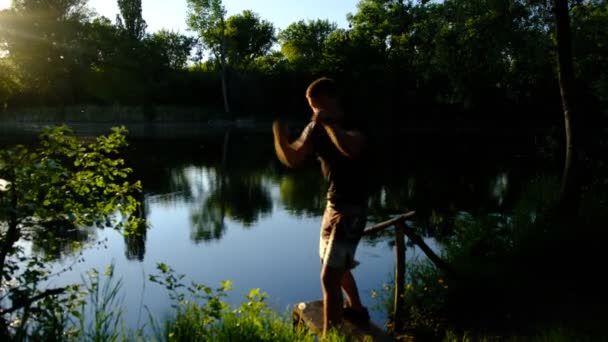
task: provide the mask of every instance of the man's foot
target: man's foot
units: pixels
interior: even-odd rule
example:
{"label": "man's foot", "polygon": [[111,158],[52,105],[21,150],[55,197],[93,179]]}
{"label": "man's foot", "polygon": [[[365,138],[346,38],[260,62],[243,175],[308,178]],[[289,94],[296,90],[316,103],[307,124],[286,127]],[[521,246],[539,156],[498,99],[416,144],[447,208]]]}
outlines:
{"label": "man's foot", "polygon": [[357,323],[365,323],[369,322],[370,318],[369,312],[368,312],[367,308],[363,307],[360,309],[356,310],[350,307],[346,307],[344,308],[343,309],[343,317],[348,320]]}

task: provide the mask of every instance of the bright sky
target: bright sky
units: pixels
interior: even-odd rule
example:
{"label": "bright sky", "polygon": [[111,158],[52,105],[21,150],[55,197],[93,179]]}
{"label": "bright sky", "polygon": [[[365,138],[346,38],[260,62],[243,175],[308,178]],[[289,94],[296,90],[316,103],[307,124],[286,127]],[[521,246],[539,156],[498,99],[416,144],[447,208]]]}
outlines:
{"label": "bright sky", "polygon": [[[279,29],[283,29],[291,23],[303,19],[327,19],[337,23],[339,27],[348,28],[346,13],[355,13],[358,0],[222,0],[229,16],[239,13],[247,8],[259,14],[261,18],[270,21]],[[147,23],[149,32],[154,32],[164,28],[179,31],[183,33],[187,32],[186,20],[187,4],[186,0],[142,0],[143,16]],[[98,13],[114,20],[118,11],[116,0],[89,0],[90,7],[94,8]],[[0,0],[1,5],[9,0]]]}

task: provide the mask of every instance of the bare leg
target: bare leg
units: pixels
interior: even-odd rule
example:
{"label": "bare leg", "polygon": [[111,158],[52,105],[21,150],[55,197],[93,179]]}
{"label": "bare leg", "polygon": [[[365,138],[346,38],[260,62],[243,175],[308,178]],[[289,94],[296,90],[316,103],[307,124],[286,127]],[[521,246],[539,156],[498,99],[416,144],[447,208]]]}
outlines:
{"label": "bare leg", "polygon": [[341,322],[341,313],[343,300],[340,286],[343,270],[338,269],[323,265],[321,273],[321,281],[323,292],[323,312],[324,316],[323,333],[324,336],[331,327]]}
{"label": "bare leg", "polygon": [[359,310],[363,309],[358,290],[355,280],[350,270],[346,270],[342,275],[341,279],[340,284],[342,288],[346,294],[347,301],[347,305],[355,310]]}

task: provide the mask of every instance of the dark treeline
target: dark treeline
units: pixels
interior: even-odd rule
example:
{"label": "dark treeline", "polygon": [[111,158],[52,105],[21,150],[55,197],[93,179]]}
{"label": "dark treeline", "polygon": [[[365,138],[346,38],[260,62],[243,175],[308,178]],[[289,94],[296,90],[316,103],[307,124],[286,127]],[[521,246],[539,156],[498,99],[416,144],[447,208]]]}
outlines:
{"label": "dark treeline", "polygon": [[[250,10],[229,17],[220,1],[188,0],[189,10],[185,19],[192,30],[192,36],[166,31],[147,33],[140,0],[119,0],[120,15],[114,21],[94,14],[87,6],[87,0],[14,0],[11,8],[0,12],[0,98],[5,110],[29,106],[62,106],[86,104],[153,107],[163,105],[207,107],[221,112],[229,106],[231,114],[271,117],[287,112],[306,112],[303,90],[311,80],[320,75],[332,75],[344,85],[346,106],[353,112],[373,114],[373,118],[384,122],[451,127],[473,122],[484,127],[544,127],[561,124],[559,89],[556,75],[554,22],[550,2],[513,0],[446,0],[442,2],[385,0],[360,0],[356,13],[348,15],[350,29],[343,29],[326,20],[298,21],[281,31]],[[599,0],[576,0],[570,2],[577,87],[581,115],[590,126],[605,118],[608,96],[608,2]],[[222,78],[226,81],[224,104]]]}

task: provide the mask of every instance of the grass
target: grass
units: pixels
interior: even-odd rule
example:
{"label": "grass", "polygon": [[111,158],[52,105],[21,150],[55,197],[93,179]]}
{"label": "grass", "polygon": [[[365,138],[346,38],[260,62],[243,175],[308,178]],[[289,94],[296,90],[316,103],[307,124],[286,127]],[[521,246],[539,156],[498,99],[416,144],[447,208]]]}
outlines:
{"label": "grass", "polygon": [[41,310],[46,312],[42,320],[32,321],[20,330],[23,334],[9,336],[11,341],[89,341],[93,342],[118,341],[153,341],[157,342],[190,341],[237,341],[241,342],[266,341],[305,341],[349,342],[348,338],[333,330],[324,339],[319,339],[303,327],[293,325],[291,317],[287,312],[279,313],[271,309],[266,302],[267,296],[258,289],[252,289],[240,306],[232,307],[223,300],[227,292],[231,290],[232,284],[228,281],[223,282],[220,287],[213,289],[205,285],[192,282],[186,285],[184,275],[176,275],[170,267],[162,263],[157,266],[160,274],[150,276],[150,280],[165,287],[172,301],[173,315],[168,319],[159,321],[149,313],[149,321],[135,330],[125,329],[122,290],[122,280],[115,278],[114,267],[109,265],[103,273],[94,269],[86,274],[80,286],[74,286],[67,295],[47,298],[40,303]]}
{"label": "grass", "polygon": [[[185,283],[185,275],[177,275],[172,268],[160,262],[157,267],[159,274],[150,276],[150,280],[166,288],[173,303],[174,317],[160,323],[150,314],[149,325],[152,331],[152,336],[147,336],[143,327],[132,331],[106,329],[110,326],[117,327],[121,326],[122,310],[116,301],[122,282],[112,280],[113,273],[105,273],[108,277],[103,286],[95,285],[99,283],[98,273],[93,273],[93,286],[88,286],[95,296],[89,302],[93,307],[88,311],[94,313],[94,323],[88,326],[87,332],[81,332],[81,336],[90,341],[114,341],[118,339],[146,341],[237,341],[242,342],[287,341],[320,341],[304,327],[294,327],[291,317],[288,313],[278,313],[270,308],[267,303],[267,295],[259,289],[253,289],[245,297],[245,301],[237,307],[231,307],[223,300],[232,288],[231,282],[225,281],[216,289],[195,282]],[[350,340],[336,331],[331,331],[328,336],[320,340],[330,342],[346,342]]]}

